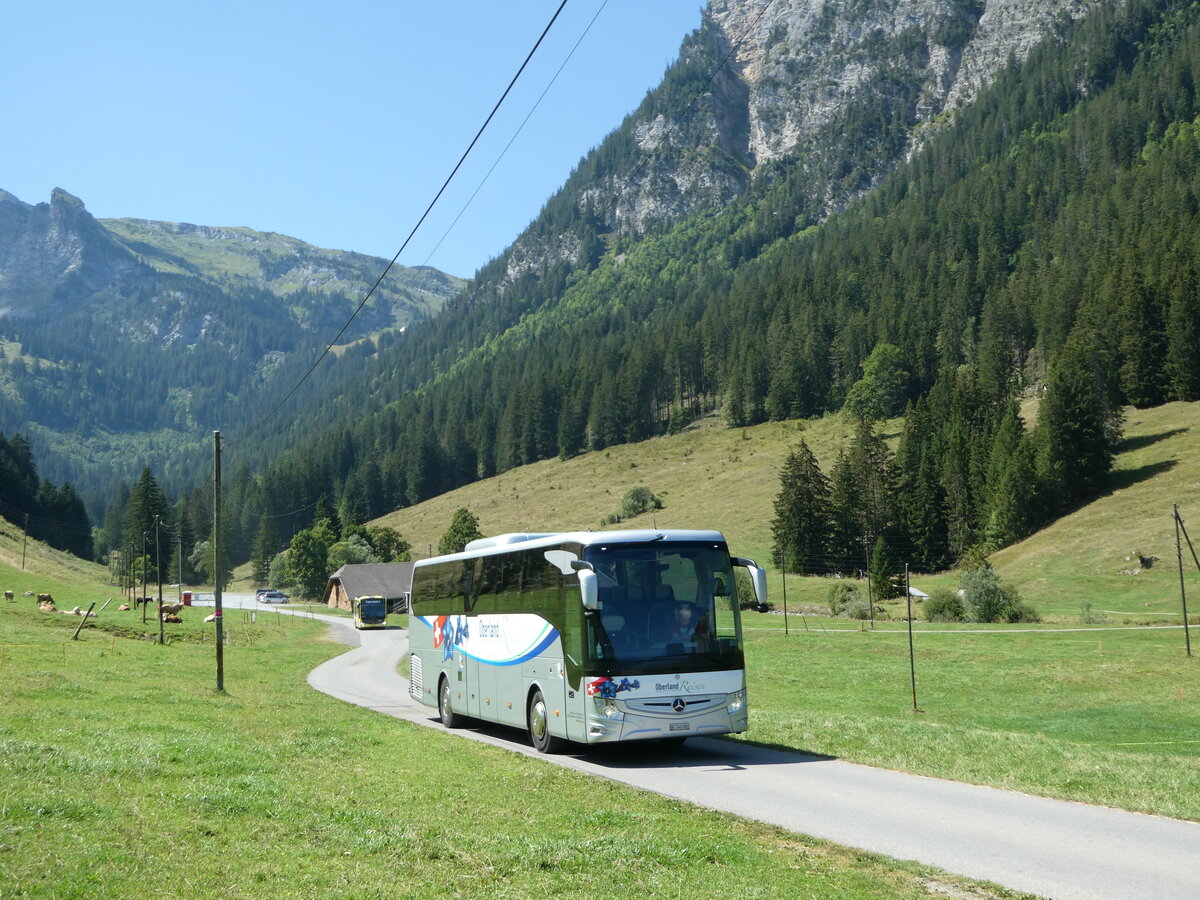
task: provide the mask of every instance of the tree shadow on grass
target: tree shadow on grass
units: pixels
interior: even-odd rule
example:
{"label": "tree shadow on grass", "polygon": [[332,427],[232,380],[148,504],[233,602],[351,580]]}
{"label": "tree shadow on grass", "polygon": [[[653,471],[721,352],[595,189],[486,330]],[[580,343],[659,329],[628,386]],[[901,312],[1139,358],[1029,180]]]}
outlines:
{"label": "tree shadow on grass", "polygon": [[1134,469],[1117,470],[1111,473],[1110,478],[1111,492],[1128,488],[1134,485],[1170,471],[1177,465],[1177,460],[1165,460],[1160,462],[1148,464]]}
{"label": "tree shadow on grass", "polygon": [[1125,437],[1120,441],[1117,449],[1119,453],[1123,453],[1142,449],[1177,435],[1189,432],[1190,428],[1177,428],[1153,434]]}

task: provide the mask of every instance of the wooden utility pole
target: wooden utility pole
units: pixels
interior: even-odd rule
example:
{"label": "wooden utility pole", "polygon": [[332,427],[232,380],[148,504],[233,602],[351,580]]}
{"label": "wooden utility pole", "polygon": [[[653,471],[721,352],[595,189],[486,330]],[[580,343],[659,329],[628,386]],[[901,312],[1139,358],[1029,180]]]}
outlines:
{"label": "wooden utility pole", "polygon": [[157,590],[157,610],[159,626],[159,642],[161,646],[165,642],[163,615],[162,580],[160,529],[161,517],[156,514],[154,518],[156,558]]}
{"label": "wooden utility pole", "polygon": [[[1184,630],[1185,634],[1186,656],[1191,657],[1190,633],[1183,572],[1182,547],[1180,541],[1180,532],[1186,533],[1176,504],[1173,511],[1176,529],[1177,549]],[[1190,537],[1188,543],[1191,550]],[[1195,552],[1193,548],[1193,556],[1195,559]]]}
{"label": "wooden utility pole", "polygon": [[146,549],[147,533],[143,531],[142,538],[142,554],[139,563],[142,575],[142,590],[141,594],[142,606],[143,624],[146,623],[147,592]]}
{"label": "wooden utility pole", "polygon": [[918,711],[917,694],[915,672],[915,656],[913,640],[911,589],[909,577],[909,565],[905,563],[905,590],[907,606],[907,618],[910,659],[910,666],[913,706],[914,711]]}
{"label": "wooden utility pole", "polygon": [[216,690],[223,693],[223,619],[220,556],[221,488],[221,452],[220,431],[214,431],[214,518],[212,547],[213,553],[214,589],[214,614],[216,646]]}
{"label": "wooden utility pole", "polygon": [[785,635],[789,635],[788,610],[786,588],[786,576],[787,572],[786,559],[786,553],[784,553],[784,564],[781,571],[782,594],[783,600]]}

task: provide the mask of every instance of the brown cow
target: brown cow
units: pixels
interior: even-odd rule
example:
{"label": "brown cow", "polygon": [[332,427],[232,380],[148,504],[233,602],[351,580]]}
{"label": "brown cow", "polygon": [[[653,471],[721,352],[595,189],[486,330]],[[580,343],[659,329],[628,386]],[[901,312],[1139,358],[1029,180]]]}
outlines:
{"label": "brown cow", "polygon": [[183,622],[182,618],[176,614],[163,614],[163,622],[165,623],[178,624]]}
{"label": "brown cow", "polygon": [[177,603],[175,604],[163,604],[161,611],[163,615],[177,615],[183,608],[183,603]]}

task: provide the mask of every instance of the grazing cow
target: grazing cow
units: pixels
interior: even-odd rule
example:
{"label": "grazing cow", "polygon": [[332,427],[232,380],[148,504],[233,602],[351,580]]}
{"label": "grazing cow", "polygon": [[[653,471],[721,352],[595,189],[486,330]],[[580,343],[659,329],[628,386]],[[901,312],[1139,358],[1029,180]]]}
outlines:
{"label": "grazing cow", "polygon": [[54,599],[50,593],[37,593],[37,603],[42,604],[48,603],[53,605]]}
{"label": "grazing cow", "polygon": [[11,601],[14,600],[14,592],[10,590],[6,590],[4,593],[5,600]]}
{"label": "grazing cow", "polygon": [[178,603],[176,604],[164,604],[161,608],[162,615],[177,615],[183,608],[183,603]]}

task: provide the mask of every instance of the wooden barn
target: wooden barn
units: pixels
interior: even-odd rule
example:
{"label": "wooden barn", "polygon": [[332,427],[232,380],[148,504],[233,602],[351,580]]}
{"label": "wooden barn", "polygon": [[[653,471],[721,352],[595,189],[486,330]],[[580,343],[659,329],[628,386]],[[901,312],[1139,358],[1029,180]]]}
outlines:
{"label": "wooden barn", "polygon": [[388,613],[407,613],[412,582],[413,562],[403,563],[349,564],[340,568],[330,576],[324,596],[325,605],[350,611],[353,607],[353,599],[361,597],[383,597],[388,603]]}

